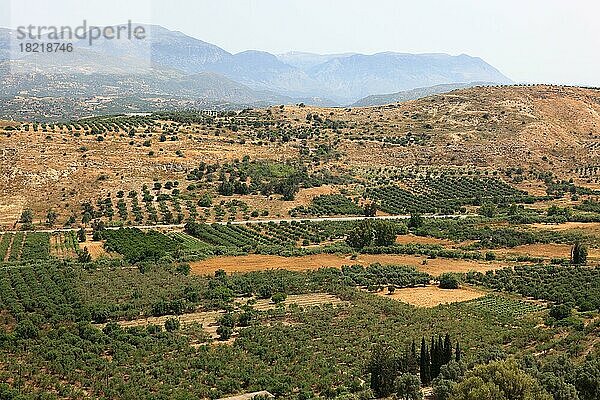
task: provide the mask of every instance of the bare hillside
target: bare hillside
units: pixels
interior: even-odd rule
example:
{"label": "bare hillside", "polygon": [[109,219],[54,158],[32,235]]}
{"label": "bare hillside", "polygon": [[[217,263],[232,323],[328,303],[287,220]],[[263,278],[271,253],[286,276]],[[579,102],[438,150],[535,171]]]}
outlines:
{"label": "bare hillside", "polygon": [[[373,183],[362,173],[369,168],[451,168],[502,171],[515,166],[531,172],[551,172],[560,179],[575,178],[577,183],[592,185],[599,182],[586,172],[582,181],[581,167],[597,175],[600,164],[600,90],[549,86],[506,86],[502,87],[475,87],[404,103],[364,108],[317,108],[302,105],[219,113],[214,115],[132,116],[123,115],[52,124],[21,123],[0,124],[0,207],[5,227],[16,220],[24,208],[31,208],[41,220],[48,209],[57,210],[62,217],[81,216],[81,203],[141,189],[145,185],[152,187],[155,182],[178,181],[183,196],[194,202],[203,192],[214,193],[219,181],[219,173],[188,194],[188,174],[202,163],[222,165],[245,156],[274,163],[301,163],[309,172],[363,180],[362,187]],[[245,199],[260,210],[265,209],[282,215],[299,204],[291,203],[287,206],[269,201]],[[525,189],[536,194],[545,192],[545,186],[535,182]],[[336,180],[322,181],[335,185],[328,191],[337,192]]]}
{"label": "bare hillside", "polygon": [[[348,109],[314,109],[300,108],[288,110],[287,117],[303,119],[307,112],[317,113],[335,121],[344,121],[348,127],[341,130],[343,138],[353,138],[342,145],[352,163],[380,163],[386,165],[426,164],[441,165],[474,165],[496,167],[519,166],[558,171],[598,163],[598,154],[596,147],[600,145],[600,90],[550,86],[506,86],[502,87],[479,87],[461,90],[404,103],[375,107]],[[409,136],[416,145],[397,145],[390,139]]]}

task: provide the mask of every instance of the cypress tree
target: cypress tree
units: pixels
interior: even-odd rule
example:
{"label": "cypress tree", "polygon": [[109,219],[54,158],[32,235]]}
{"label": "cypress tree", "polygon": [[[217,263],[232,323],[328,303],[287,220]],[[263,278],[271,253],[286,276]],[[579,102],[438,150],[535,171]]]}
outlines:
{"label": "cypress tree", "polygon": [[571,258],[570,262],[574,265],[585,265],[586,263],[588,252],[586,246],[582,244],[578,241],[576,241],[572,248],[571,253]]}
{"label": "cypress tree", "polygon": [[418,372],[417,371],[417,362],[416,345],[414,339],[412,341],[410,353],[410,360],[411,360],[409,364],[409,372],[414,373]]}
{"label": "cypress tree", "polygon": [[452,359],[452,346],[451,342],[450,335],[447,333],[445,337],[444,344],[444,364],[445,364],[449,363]]}
{"label": "cypress tree", "polygon": [[441,335],[438,338],[438,344],[436,349],[438,353],[437,355],[438,361],[438,363],[436,371],[436,377],[440,374],[440,370],[442,365],[446,364],[445,360],[444,341],[444,340]]}
{"label": "cypress tree", "polygon": [[439,362],[440,362],[439,358],[438,343],[434,336],[433,335],[431,339],[430,356],[431,363],[430,370],[430,375],[433,380],[436,377],[439,370]]}
{"label": "cypress tree", "polygon": [[440,335],[438,338],[432,337],[431,358],[431,378],[434,379],[439,375],[441,366],[443,365],[443,341]]}
{"label": "cypress tree", "polygon": [[434,337],[434,336],[431,337],[430,348],[430,359],[432,367],[432,370],[436,362],[437,361],[435,355],[436,351],[435,346],[436,348],[436,341]]}
{"label": "cypress tree", "polygon": [[461,351],[459,343],[457,341],[456,345],[455,354],[455,360],[456,362],[460,362],[461,360]]}
{"label": "cypress tree", "polygon": [[436,346],[436,342],[433,336],[431,338],[429,351],[430,361],[430,373],[431,379],[433,379],[437,361],[436,358],[436,352],[435,348]]}
{"label": "cypress tree", "polygon": [[420,375],[421,381],[424,386],[428,385],[431,381],[430,370],[430,357],[429,352],[424,338],[423,336],[421,344],[420,365]]}

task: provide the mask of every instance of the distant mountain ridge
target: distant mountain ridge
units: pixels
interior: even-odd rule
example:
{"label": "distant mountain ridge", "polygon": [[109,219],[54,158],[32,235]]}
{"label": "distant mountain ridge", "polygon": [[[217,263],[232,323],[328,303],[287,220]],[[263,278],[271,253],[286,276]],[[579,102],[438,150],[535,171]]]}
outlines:
{"label": "distant mountain ridge", "polygon": [[358,54],[356,53],[324,54],[326,55],[312,53],[291,51],[277,56],[282,62],[300,69],[306,71],[311,68],[329,61],[336,58],[344,58]]}
{"label": "distant mountain ridge", "polygon": [[[17,62],[36,67],[35,72],[42,75],[73,72],[85,82],[84,74],[102,74],[115,77],[115,83],[120,81],[116,76],[137,74],[145,94],[154,94],[159,88],[162,95],[177,97],[210,94],[217,97],[223,89],[223,100],[232,101],[232,94],[243,93],[240,104],[272,102],[305,102],[312,104],[336,106],[353,104],[368,96],[399,92],[433,86],[485,82],[496,84],[508,84],[512,81],[480,58],[466,55],[453,56],[445,54],[412,54],[385,52],[370,55],[351,53],[321,55],[312,53],[294,52],[277,55],[262,51],[249,50],[233,54],[215,45],[157,25],[145,25],[149,39],[138,41],[98,39],[90,48],[83,40],[73,42],[77,53],[68,57],[51,57],[47,66],[35,64],[36,56],[26,56]],[[10,30],[0,29],[0,65],[7,63],[10,40]],[[18,91],[19,79],[3,80],[0,74],[1,91]],[[212,79],[201,79],[201,85],[194,85],[194,78],[206,78],[208,72]],[[136,77],[130,77],[129,82],[135,83]],[[79,83],[68,81],[76,88]]]}
{"label": "distant mountain ridge", "polygon": [[343,98],[352,102],[369,95],[395,92],[443,84],[483,81],[499,83],[511,83],[511,81],[494,68],[479,58],[464,55],[452,56],[445,54],[407,54],[386,52],[372,55],[365,55],[359,54],[348,57],[336,58],[312,68],[309,73],[323,87]]}
{"label": "distant mountain ridge", "polygon": [[422,88],[418,88],[389,94],[375,95],[368,96],[361,99],[352,105],[352,107],[362,107],[377,106],[414,100],[433,95],[477,86],[491,86],[497,84],[493,82],[470,82],[468,83],[444,84],[431,86]]}

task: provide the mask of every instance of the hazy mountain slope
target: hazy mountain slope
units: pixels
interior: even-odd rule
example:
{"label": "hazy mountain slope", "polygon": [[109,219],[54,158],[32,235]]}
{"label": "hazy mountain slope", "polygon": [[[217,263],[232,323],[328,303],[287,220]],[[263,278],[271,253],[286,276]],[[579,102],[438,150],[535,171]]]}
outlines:
{"label": "hazy mountain slope", "polygon": [[174,76],[184,74],[180,71],[161,66],[157,67],[132,56],[125,55],[115,56],[99,52],[86,48],[77,48],[74,52],[46,53],[29,53],[17,59],[8,62],[13,68],[14,73],[27,73],[34,72],[48,74],[62,73],[69,74],[90,74],[94,73],[122,75],[147,74],[154,74],[158,76]]}
{"label": "hazy mountain slope", "polygon": [[[142,40],[114,40],[98,39],[93,44],[92,49],[100,53],[118,57],[127,56],[137,58],[148,64],[152,64],[179,70],[188,73],[194,73],[206,70],[206,66],[220,61],[232,55],[228,52],[214,45],[176,31],[172,31],[157,25],[142,25],[146,30],[147,38]],[[76,42],[77,48],[89,48],[86,40]]]}
{"label": "hazy mountain slope", "polygon": [[192,75],[185,75],[176,80],[170,80],[164,81],[160,87],[168,93],[189,93],[189,96],[209,99],[214,100],[221,100],[233,103],[243,104],[264,103],[269,104],[290,103],[293,99],[266,91],[255,90],[215,73],[207,72],[202,72]]}
{"label": "hazy mountain slope", "polygon": [[408,90],[415,88],[442,84],[479,81],[486,81],[500,83],[511,83],[508,79],[497,70],[479,58],[471,57],[466,55],[454,56],[443,54],[419,54],[379,53],[374,55],[358,55],[342,58],[337,58],[312,68],[308,73],[323,86],[341,98],[357,100],[363,97],[376,93],[390,93]]}
{"label": "hazy mountain slope", "polygon": [[351,56],[357,53],[329,54],[324,55],[318,54],[293,51],[277,55],[278,59],[287,64],[305,71],[320,64],[322,64],[336,58],[342,58]]}
{"label": "hazy mountain slope", "polygon": [[[481,59],[464,55],[455,57],[443,54],[425,54],[421,55],[386,53],[371,55],[318,55],[302,53],[292,53],[277,57],[265,52],[247,51],[222,60],[218,63],[207,68],[253,88],[269,90],[288,96],[311,98],[328,98],[339,104],[349,104],[363,95],[413,89],[440,84],[451,84],[478,81],[496,83],[510,83],[509,79]],[[286,60],[293,65],[285,64]]]}
{"label": "hazy mountain slope", "polygon": [[[93,96],[144,97],[158,96],[179,99],[193,99],[198,98],[209,101],[222,101],[247,105],[255,103],[265,104],[290,103],[292,99],[264,91],[257,91],[215,73],[205,72],[190,75],[176,72],[170,73],[152,71],[147,73],[129,74],[99,72],[87,73],[67,73],[55,71],[50,73],[32,70],[28,75],[22,75],[0,74],[0,96],[7,97],[16,95],[42,97],[62,97],[77,98]],[[7,66],[0,66],[0,71]]]}
{"label": "hazy mountain slope", "polygon": [[[204,64],[212,64],[231,55],[218,47],[158,26],[146,25],[150,40],[98,40],[90,47],[84,40],[74,41],[74,51],[70,53],[40,54],[27,54],[17,60],[0,62],[0,96],[29,96],[68,97],[72,99],[93,96],[159,96],[180,99],[198,98],[207,102],[225,102],[243,105],[254,104],[267,104],[291,102],[290,98],[262,90],[255,90],[221,75],[205,71]],[[10,43],[9,30],[0,30],[0,52],[4,43]]]}
{"label": "hazy mountain slope", "polygon": [[[230,87],[233,81],[242,85],[236,89],[243,97],[238,101],[244,104],[253,97],[259,101],[280,101],[287,98],[290,102],[303,102],[322,105],[347,105],[372,94],[391,93],[437,85],[479,81],[495,83],[509,83],[509,79],[481,59],[465,55],[380,53],[372,55],[352,54],[323,55],[295,52],[277,56],[262,51],[246,51],[234,55],[216,46],[181,33],[153,25],[145,25],[149,37],[145,40],[96,40],[90,48],[84,40],[75,42],[75,51],[71,54],[58,54],[44,57],[28,56],[16,63],[26,70],[30,67],[39,74],[61,74],[63,68],[80,75],[84,81],[80,85],[72,79],[66,80],[76,92],[89,86],[84,74],[98,74],[113,75],[134,73],[145,77],[138,79],[141,90],[166,90],[165,94],[177,97],[206,93],[217,95],[220,87]],[[184,79],[184,75],[193,75],[202,72],[213,72],[225,77],[230,81],[217,83],[209,89],[204,80],[199,91],[194,85],[192,76]],[[175,82],[176,91],[168,92],[164,79],[184,80],[192,85],[188,88]],[[8,33],[0,30],[0,58],[6,52]],[[18,79],[13,79],[4,91],[20,90]],[[116,78],[111,87],[129,87]],[[230,101],[229,94],[237,91],[225,90],[222,100]],[[136,78],[127,78],[129,82],[136,83]],[[248,88],[258,92],[251,95]],[[120,95],[128,95],[123,90]]]}
{"label": "hazy mountain slope", "polygon": [[10,56],[11,36],[14,32],[10,29],[0,27],[0,61],[8,59]]}
{"label": "hazy mountain slope", "polygon": [[414,100],[432,95],[450,92],[454,90],[478,86],[495,85],[491,82],[470,82],[468,83],[445,84],[428,87],[420,88],[389,94],[373,95],[361,99],[352,105],[352,107],[362,107],[375,106]]}
{"label": "hazy mountain slope", "polygon": [[300,96],[313,94],[317,90],[317,86],[316,82],[306,75],[306,73],[294,67],[284,63],[275,56],[267,52],[253,51],[245,51],[223,59],[219,62],[206,67],[207,69],[224,75],[234,80],[256,89],[276,91],[274,92],[290,96]]}
{"label": "hazy mountain slope", "polygon": [[[73,165],[85,163],[79,151],[82,141],[93,150],[93,159],[103,162],[104,171],[98,171],[95,163],[87,170],[82,166],[72,187],[98,187],[98,174],[106,172],[113,179],[121,180],[114,172],[123,170],[124,165],[180,162],[193,168],[203,161],[237,157],[250,153],[253,158],[272,157],[274,153],[287,151],[291,157],[297,157],[305,145],[299,140],[291,140],[284,145],[280,143],[259,143],[247,139],[256,134],[255,121],[269,122],[268,127],[287,127],[298,136],[310,129],[319,128],[321,138],[330,136],[340,158],[331,160],[329,165],[357,171],[363,168],[380,168],[393,172],[404,166],[455,166],[464,173],[476,167],[486,167],[490,175],[497,173],[502,179],[511,180],[505,173],[506,168],[517,167],[537,173],[549,171],[562,179],[573,175],[573,168],[600,166],[600,90],[550,86],[508,86],[503,87],[476,87],[397,104],[362,108],[327,108],[291,106],[256,109],[249,113],[239,113],[236,118],[249,119],[234,132],[225,128],[223,135],[214,136],[214,124],[181,131],[180,138],[186,141],[184,158],[175,157],[175,147],[169,151],[169,141],[162,144],[172,156],[148,158],[146,147],[129,145],[130,138],[108,133],[106,143],[98,144],[93,137],[76,137],[72,135],[52,133],[54,140],[47,140],[48,133],[40,132],[17,135],[0,135],[4,148],[19,149],[18,156],[0,166],[9,171],[16,166],[23,172],[11,181],[2,182],[10,189],[9,195],[19,194],[30,200],[45,200],[48,192],[40,189],[32,190],[33,176],[44,179],[45,162],[52,162],[52,169],[70,171]],[[408,134],[421,140],[400,144],[388,139],[406,138]],[[104,156],[105,146],[110,146],[110,155]],[[128,112],[131,108],[120,108],[119,113]],[[57,189],[55,193],[60,200],[62,193]],[[242,138],[247,138],[243,145],[237,141]],[[56,181],[47,181],[50,189]],[[307,119],[308,114],[321,117]]]}
{"label": "hazy mountain slope", "polygon": [[312,98],[325,99],[325,103],[350,104],[368,95],[397,92],[436,85],[480,81],[498,83],[510,83],[509,79],[481,59],[465,55],[380,53],[371,55],[355,54],[329,54],[325,55],[297,52],[292,52],[276,56],[266,52],[250,50],[235,54],[231,54],[221,48],[189,36],[157,26],[146,26],[149,33],[148,41],[118,41],[100,40],[94,44],[94,50],[113,56],[129,55],[144,60],[150,51],[153,64],[191,73],[210,71],[218,73],[254,89],[272,91],[284,96],[308,99]]}

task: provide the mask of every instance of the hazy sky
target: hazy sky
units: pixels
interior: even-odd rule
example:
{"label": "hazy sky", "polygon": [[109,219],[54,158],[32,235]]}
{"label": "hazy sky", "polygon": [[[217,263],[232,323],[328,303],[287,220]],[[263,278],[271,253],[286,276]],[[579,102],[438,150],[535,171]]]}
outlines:
{"label": "hazy sky", "polygon": [[114,0],[93,1],[72,0],[0,0],[0,26],[61,24],[78,25],[84,18],[94,25],[111,25],[125,22],[130,19],[137,22],[158,24],[215,44],[231,52],[253,49],[279,53],[292,50],[322,53],[352,52],[371,53],[386,51],[418,53],[439,52],[479,56],[516,81],[600,85],[600,2],[593,0],[311,0]]}

